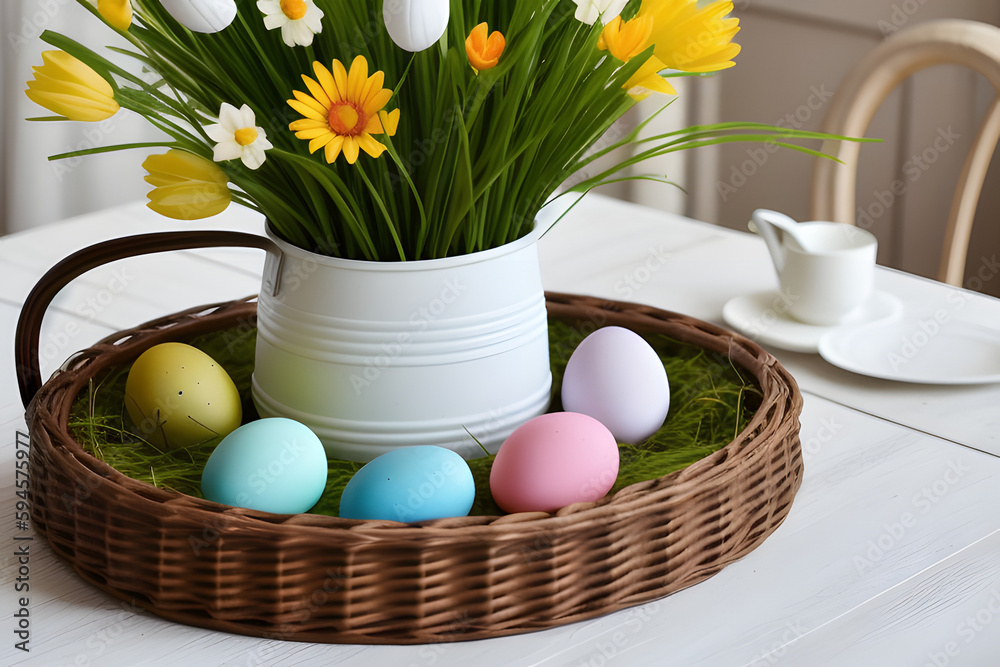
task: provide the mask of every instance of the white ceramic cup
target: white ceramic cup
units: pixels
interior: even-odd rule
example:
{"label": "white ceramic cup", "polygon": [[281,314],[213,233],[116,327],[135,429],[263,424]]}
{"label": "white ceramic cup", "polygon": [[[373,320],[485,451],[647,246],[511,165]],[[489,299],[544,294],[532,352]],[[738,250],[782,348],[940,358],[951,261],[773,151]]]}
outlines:
{"label": "white ceramic cup", "polygon": [[801,244],[769,223],[769,210],[754,211],[753,220],[767,245],[777,272],[782,294],[788,304],[789,312],[794,318],[804,323],[827,326],[841,323],[864,303],[872,293],[878,240],[869,232],[849,224],[821,221],[802,222],[795,226],[796,236]]}

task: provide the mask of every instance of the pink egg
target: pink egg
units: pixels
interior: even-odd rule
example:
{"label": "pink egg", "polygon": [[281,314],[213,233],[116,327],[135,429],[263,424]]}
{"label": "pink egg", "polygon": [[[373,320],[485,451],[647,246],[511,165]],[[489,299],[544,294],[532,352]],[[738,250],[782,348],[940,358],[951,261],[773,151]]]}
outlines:
{"label": "pink egg", "polygon": [[619,452],[614,436],[601,422],[587,415],[568,412],[560,412],[541,415],[528,421],[516,429],[500,447],[493,464],[490,477],[491,492],[498,505],[507,512],[553,511],[576,502],[592,502],[604,497],[616,481],[619,467]]}

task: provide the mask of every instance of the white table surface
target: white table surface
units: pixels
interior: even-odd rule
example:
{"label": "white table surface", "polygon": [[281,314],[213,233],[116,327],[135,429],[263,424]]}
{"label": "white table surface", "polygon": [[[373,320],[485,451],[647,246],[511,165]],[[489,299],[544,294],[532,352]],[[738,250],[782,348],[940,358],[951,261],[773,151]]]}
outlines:
{"label": "white table surface", "polygon": [[[1000,384],[952,387],[903,384],[863,377],[834,368],[815,355],[772,350],[798,381],[804,396],[801,436],[805,462],[805,478],[786,522],[756,550],[705,582],[658,601],[577,624],[514,637],[426,646],[364,646],[308,644],[257,639],[182,626],[128,605],[84,583],[66,563],[54,557],[41,535],[15,530],[14,432],[25,429],[13,371],[14,328],[21,303],[38,278],[59,259],[90,243],[134,233],[194,226],[261,232],[263,222],[238,206],[202,223],[179,223],[158,217],[137,203],[0,239],[0,572],[0,664],[54,665],[491,665],[600,666],[607,665],[854,665],[1000,665],[1000,393]],[[545,288],[645,303],[722,324],[722,305],[732,297],[777,286],[764,245],[756,237],[591,195],[540,241]],[[256,294],[263,257],[255,250],[222,249],[178,252],[123,261],[88,273],[58,295],[45,320],[41,342],[42,369],[46,377],[72,353],[109,333],[192,306]],[[879,270],[876,287],[900,297],[910,314],[962,303],[963,316],[1000,330],[1000,301],[890,270]],[[16,593],[16,537],[30,535],[30,592]],[[15,649],[14,618],[20,595],[29,596],[30,653]]]}

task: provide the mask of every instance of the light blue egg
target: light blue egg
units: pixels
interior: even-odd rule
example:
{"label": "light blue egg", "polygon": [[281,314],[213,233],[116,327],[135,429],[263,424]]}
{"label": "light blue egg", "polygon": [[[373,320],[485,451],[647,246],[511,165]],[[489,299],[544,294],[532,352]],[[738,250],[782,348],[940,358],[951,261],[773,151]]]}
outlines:
{"label": "light blue egg", "polygon": [[345,488],[340,502],[340,517],[345,518],[412,522],[451,517],[466,516],[472,507],[475,496],[475,486],[471,471],[465,460],[453,451],[438,446],[412,446],[391,451],[369,462],[354,475]]}
{"label": "light blue egg", "polygon": [[206,499],[223,504],[274,513],[289,514],[306,512],[319,500],[325,488],[328,471],[328,465],[324,447],[319,439],[308,427],[294,420],[283,418],[267,418],[248,423],[233,431],[221,441],[211,455],[203,471],[201,483],[203,495]]}

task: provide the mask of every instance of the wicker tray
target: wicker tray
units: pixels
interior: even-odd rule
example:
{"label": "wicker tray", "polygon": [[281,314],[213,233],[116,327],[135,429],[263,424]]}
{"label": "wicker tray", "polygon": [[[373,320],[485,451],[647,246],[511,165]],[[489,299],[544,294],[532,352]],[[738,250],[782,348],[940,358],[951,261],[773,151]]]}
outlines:
{"label": "wicker tray", "polygon": [[[38,364],[18,363],[23,395],[31,399],[27,416],[31,438],[31,516],[54,550],[91,584],[163,617],[190,625],[262,637],[314,642],[411,644],[486,638],[550,628],[660,598],[708,578],[759,545],[785,519],[801,480],[803,468],[798,436],[801,396],[793,379],[772,356],[750,340],[693,318],[648,307],[561,294],[548,294],[549,317],[658,333],[725,355],[758,380],[763,401],[747,428],[729,445],[679,472],[628,487],[597,503],[576,503],[557,512],[446,519],[414,524],[349,520],[309,514],[286,516],[224,506],[134,481],[86,453],[66,430],[73,398],[102,370],[128,363],[151,345],[252,322],[256,304],[244,301],[208,306],[173,315],[115,335],[82,352],[35,393],[29,381]],[[18,357],[33,348],[19,337]]]}

